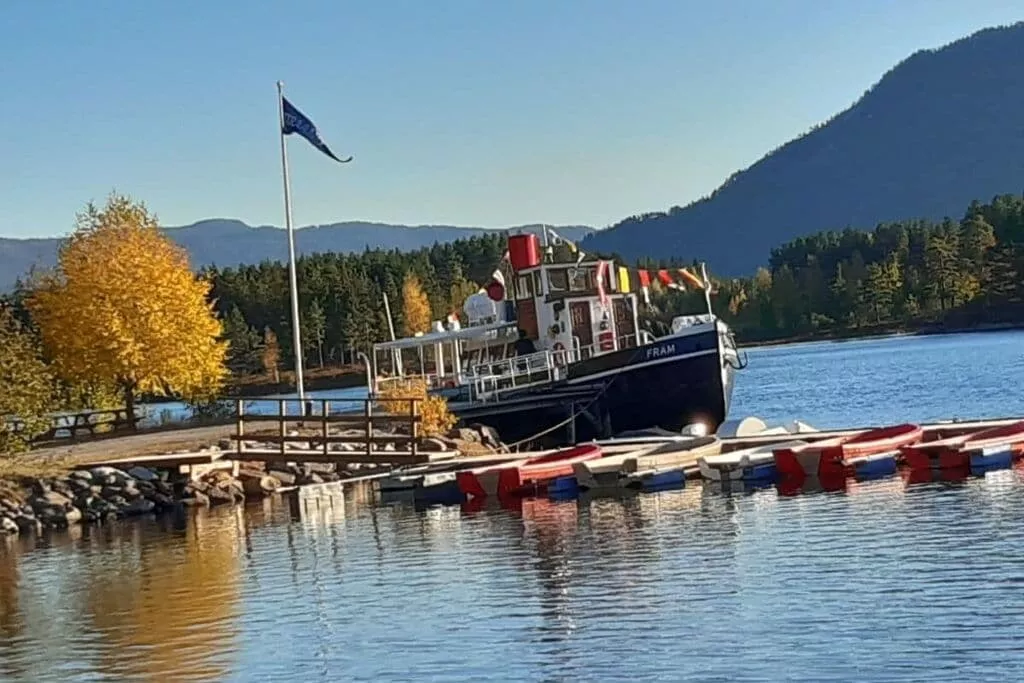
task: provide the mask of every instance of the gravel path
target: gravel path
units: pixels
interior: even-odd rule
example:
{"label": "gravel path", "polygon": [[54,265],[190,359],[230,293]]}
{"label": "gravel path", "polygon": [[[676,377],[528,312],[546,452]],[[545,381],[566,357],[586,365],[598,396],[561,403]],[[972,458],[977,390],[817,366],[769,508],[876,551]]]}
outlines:
{"label": "gravel path", "polygon": [[177,451],[195,451],[201,448],[217,444],[220,440],[228,438],[235,433],[235,423],[189,428],[147,432],[51,446],[30,451],[26,456],[31,458],[48,459],[61,459],[70,457],[82,461],[88,461],[100,458],[117,458],[159,454]]}

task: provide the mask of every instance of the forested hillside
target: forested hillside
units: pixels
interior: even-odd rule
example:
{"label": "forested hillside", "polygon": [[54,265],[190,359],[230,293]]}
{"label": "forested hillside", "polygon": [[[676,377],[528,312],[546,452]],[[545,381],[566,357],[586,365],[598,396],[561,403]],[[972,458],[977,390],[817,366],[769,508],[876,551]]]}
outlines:
{"label": "forested hillside", "polygon": [[619,252],[631,258],[666,255],[708,261],[721,273],[746,276],[767,260],[774,246],[818,230],[868,229],[884,221],[923,219],[940,221],[946,216],[957,216],[972,199],[1000,193],[1018,193],[1024,186],[1024,77],[1024,22],[1009,27],[984,30],[937,50],[919,51],[891,70],[855,104],[826,123],[775,150],[725,181],[713,194],[683,208],[631,217],[584,240],[584,249]]}

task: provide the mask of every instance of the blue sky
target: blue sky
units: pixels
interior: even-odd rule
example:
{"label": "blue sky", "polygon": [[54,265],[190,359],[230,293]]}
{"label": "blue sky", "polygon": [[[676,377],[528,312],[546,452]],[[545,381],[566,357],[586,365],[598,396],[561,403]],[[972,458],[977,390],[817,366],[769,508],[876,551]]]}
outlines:
{"label": "blue sky", "polygon": [[335,153],[356,156],[351,165],[338,166],[293,135],[289,144],[296,225],[352,220],[499,226],[535,222],[607,225],[627,215],[686,203],[716,188],[727,175],[851,104],[887,70],[917,49],[938,47],[976,30],[1024,18],[1019,0],[723,0],[529,0],[333,1],[193,0],[5,0],[0,23],[0,63],[4,64],[5,105],[0,112],[0,237],[65,235],[82,205],[115,189],[145,200],[167,226],[229,216],[254,224],[283,224],[275,81],[283,79],[288,98],[314,121]]}

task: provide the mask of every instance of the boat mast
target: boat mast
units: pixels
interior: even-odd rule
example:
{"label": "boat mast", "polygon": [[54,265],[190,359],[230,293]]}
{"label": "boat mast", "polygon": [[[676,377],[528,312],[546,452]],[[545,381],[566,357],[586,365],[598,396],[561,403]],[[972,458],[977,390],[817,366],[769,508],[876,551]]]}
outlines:
{"label": "boat mast", "polygon": [[706,303],[707,313],[712,316],[713,314],[711,299],[711,284],[707,274],[706,263],[702,262],[701,265],[701,272],[704,285],[704,294]]}

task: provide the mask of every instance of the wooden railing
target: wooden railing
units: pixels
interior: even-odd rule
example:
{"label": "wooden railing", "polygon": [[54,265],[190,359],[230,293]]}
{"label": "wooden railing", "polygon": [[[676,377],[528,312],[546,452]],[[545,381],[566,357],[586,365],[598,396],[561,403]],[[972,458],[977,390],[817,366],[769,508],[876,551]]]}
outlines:
{"label": "wooden railing", "polygon": [[[308,444],[308,449],[294,450],[296,459],[300,459],[304,450],[318,451],[326,458],[332,454],[331,445],[342,443],[364,445],[366,456],[372,460],[386,452],[373,447],[379,444],[407,445],[409,454],[415,458],[421,444],[420,415],[418,398],[375,398],[362,400],[362,411],[332,412],[331,399],[305,399],[304,404],[298,399],[256,399],[236,400],[236,432],[233,437],[238,455],[244,457],[246,441],[256,441],[275,445],[282,456],[288,453],[287,444]],[[266,404],[277,403],[277,412],[247,412],[247,404]],[[376,435],[373,429],[384,426],[397,427],[396,434]],[[400,406],[408,410],[377,411],[375,404],[388,404]],[[273,424],[277,429],[248,431],[246,425]],[[351,434],[332,433],[332,427],[335,432],[339,429],[347,429],[359,433]],[[351,398],[336,402],[352,405]]]}
{"label": "wooden railing", "polygon": [[[146,416],[135,414],[130,416],[126,407],[110,409],[87,410],[49,415],[50,426],[46,431],[34,437],[31,443],[38,445],[60,440],[75,440],[81,436],[86,435],[91,438],[101,434],[134,431]],[[25,425],[21,420],[14,419],[9,422],[15,434],[19,433]]]}

